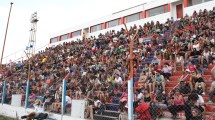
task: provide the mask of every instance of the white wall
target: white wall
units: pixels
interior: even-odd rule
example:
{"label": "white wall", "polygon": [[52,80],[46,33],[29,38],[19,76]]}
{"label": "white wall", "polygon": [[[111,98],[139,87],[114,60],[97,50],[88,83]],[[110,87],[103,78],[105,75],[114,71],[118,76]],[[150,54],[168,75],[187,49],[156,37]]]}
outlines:
{"label": "white wall", "polygon": [[177,2],[171,3],[171,17],[173,17],[175,21],[177,18],[176,4],[177,5],[182,4],[183,8],[183,14],[184,12],[184,6],[183,1],[181,1]]}
{"label": "white wall", "polygon": [[171,13],[169,12],[166,13],[154,16],[147,18],[144,19],[144,23],[147,22],[148,22],[155,21],[153,22],[160,21],[158,22],[162,23],[166,22],[168,18],[171,18]]}
{"label": "white wall", "polygon": [[196,5],[184,8],[184,15],[183,13],[184,17],[186,14],[191,15],[192,15],[195,9],[197,12],[201,9],[203,10],[205,9],[209,10],[212,10],[215,5],[215,0],[207,2],[200,4]]}
{"label": "white wall", "polygon": [[168,0],[155,0],[151,1],[144,5],[144,9],[146,10],[160,6],[166,4],[170,3],[169,2]]}
{"label": "white wall", "polygon": [[[9,105],[4,104],[3,106],[1,103],[0,108],[0,115],[8,116],[9,117],[16,118],[16,113],[18,116],[20,120],[21,116],[29,114],[31,112],[33,112],[33,109],[26,109],[22,107],[16,107]],[[61,115],[59,114],[48,113],[50,118],[55,118],[53,119],[61,120]],[[83,120],[85,119],[81,119],[70,117],[72,116],[66,116],[66,114],[63,118],[63,120]]]}
{"label": "white wall", "polygon": [[[172,17],[175,19],[177,18],[176,13],[176,5],[180,4],[184,4],[183,3],[184,0],[153,0],[149,2],[148,3],[133,7],[134,8],[129,8],[126,10],[121,11],[108,16],[103,17],[99,19],[87,23],[71,28],[66,29],[68,30],[61,31],[57,33],[52,34],[50,38],[53,38],[57,36],[63,35],[63,34],[78,30],[82,29],[83,32],[83,29],[97,24],[102,23],[119,18],[135,13],[139,12],[159,6],[166,4],[171,3],[171,12],[166,13],[143,19],[144,20],[140,20],[128,23],[127,24],[128,28],[131,24],[133,26],[134,24],[139,25],[139,24],[142,25],[146,22],[151,22],[152,20],[157,21],[157,20],[161,22],[162,23],[166,21],[167,19]],[[195,10],[199,11],[199,9],[205,9],[203,8],[212,9],[214,5],[215,7],[215,0],[211,1],[189,7],[183,8],[183,14],[184,16],[187,12],[188,15],[192,15],[193,11]],[[124,25],[120,25],[118,26],[117,26],[109,28],[95,32],[87,34],[86,35],[87,37],[91,36],[95,36],[97,37],[100,33],[104,33],[108,31],[113,30],[117,31],[121,29],[123,27],[124,29]],[[72,39],[68,39],[67,41],[75,40],[78,38],[70,38]],[[55,42],[54,44],[56,44]]]}
{"label": "white wall", "polygon": [[63,35],[63,34],[72,32],[78,30],[86,28],[92,26],[102,23],[113,20],[119,18],[123,17],[124,16],[130,15],[135,13],[143,11],[144,7],[144,5],[142,4],[140,5],[126,9],[116,13],[103,17],[100,18],[92,21],[90,21],[86,23],[84,23],[80,25],[73,27],[57,32],[50,35],[50,38],[53,38],[57,36]]}

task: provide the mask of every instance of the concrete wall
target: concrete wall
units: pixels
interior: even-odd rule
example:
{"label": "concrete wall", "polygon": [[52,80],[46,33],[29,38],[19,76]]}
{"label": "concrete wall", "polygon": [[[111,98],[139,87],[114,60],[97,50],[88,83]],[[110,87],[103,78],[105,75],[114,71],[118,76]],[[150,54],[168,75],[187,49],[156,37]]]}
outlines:
{"label": "concrete wall", "polygon": [[[173,17],[175,19],[177,18],[176,13],[176,5],[181,4],[184,6],[184,0],[152,0],[150,1],[134,7],[129,8],[125,10],[120,11],[112,14],[108,16],[103,17],[81,25],[67,29],[51,35],[50,38],[52,38],[68,33],[78,30],[82,29],[82,33],[85,28],[89,28],[92,26],[102,23],[129,15],[146,10],[160,6],[165,4],[169,4],[170,2],[170,12],[158,15],[143,19],[128,23],[127,22],[127,27],[133,26],[134,24],[138,25],[142,25],[146,22],[156,21],[160,21],[160,23],[164,23],[165,22],[167,18],[169,18]],[[200,4],[184,8],[183,6],[183,15],[187,14],[191,16],[194,10],[198,11],[201,9],[206,9],[204,8],[211,9],[215,6],[215,0],[211,1]],[[98,31],[91,33],[86,34],[87,37],[93,36],[97,37],[101,32],[102,34],[108,31],[113,30],[117,31],[124,27],[124,25],[119,25],[114,27],[113,27]],[[76,37],[77,38],[73,38],[66,40],[68,41],[75,40],[78,38]],[[77,37],[80,38],[82,37]]]}
{"label": "concrete wall", "polygon": [[184,15],[185,16],[187,12],[188,15],[192,15],[195,9],[197,12],[201,9],[204,10],[205,9],[210,10],[214,9],[212,8],[215,7],[215,0],[212,1],[206,2],[205,2],[201,4],[199,4],[192,6],[184,8],[184,12],[185,10]]}
{"label": "concrete wall", "polygon": [[[16,113],[19,119],[21,118],[21,116],[31,113],[29,112],[33,112],[33,109],[26,109],[22,107],[17,107],[9,105],[4,104],[3,106],[1,103],[0,108],[0,115],[2,115],[7,116],[12,118],[16,118]],[[59,114],[48,113],[50,118],[53,118],[57,120],[61,120],[61,115]],[[72,118],[74,117],[64,115],[63,118],[63,120],[83,120],[85,119]]]}
{"label": "concrete wall", "polygon": [[[185,5],[183,3],[183,1],[177,1],[179,2],[175,2],[171,3],[171,17],[173,17],[175,21],[177,18],[177,16],[176,5],[183,4],[181,5]],[[185,11],[184,10],[184,6],[183,7],[183,14]]]}

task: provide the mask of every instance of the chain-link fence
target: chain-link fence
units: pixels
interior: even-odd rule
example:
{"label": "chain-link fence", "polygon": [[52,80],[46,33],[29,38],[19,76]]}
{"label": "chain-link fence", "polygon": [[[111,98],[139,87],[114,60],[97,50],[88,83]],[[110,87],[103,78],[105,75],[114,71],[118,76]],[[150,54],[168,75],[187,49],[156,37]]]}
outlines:
{"label": "chain-link fence", "polygon": [[[128,103],[130,100],[128,93],[127,80],[130,80],[129,73],[129,63],[132,59],[134,68],[133,71],[134,75],[133,80],[133,93],[134,99],[131,99],[134,108],[133,115],[134,119],[146,120],[169,119],[214,119],[214,94],[215,90],[214,73],[214,29],[208,25],[214,24],[214,10],[196,13],[192,16],[186,16],[179,21],[169,20],[164,24],[156,23],[148,23],[138,29],[138,35],[134,40],[134,45],[133,57],[129,53],[129,36],[134,36],[138,26],[134,26],[128,31],[123,29],[117,33],[113,31],[107,35],[100,35],[99,39],[93,38],[75,42],[69,42],[53,47],[47,49],[33,56],[33,59],[8,66],[3,66],[2,76],[0,85],[3,90],[2,95],[5,95],[1,101],[10,105],[13,102],[12,95],[17,94],[21,94],[21,99],[20,104],[28,108],[33,108],[44,117],[47,115],[44,111],[69,116],[79,112],[85,119],[104,120],[115,120],[119,119],[124,120],[128,119],[128,112],[131,108]],[[22,118],[33,116],[36,117],[34,112]],[[78,99],[80,103],[80,107],[72,108],[78,104]],[[196,19],[199,24],[191,20]],[[202,24],[205,20],[209,24]],[[77,104],[72,104],[75,99]],[[8,83],[3,83],[4,79]],[[142,42],[138,41],[140,37]]]}

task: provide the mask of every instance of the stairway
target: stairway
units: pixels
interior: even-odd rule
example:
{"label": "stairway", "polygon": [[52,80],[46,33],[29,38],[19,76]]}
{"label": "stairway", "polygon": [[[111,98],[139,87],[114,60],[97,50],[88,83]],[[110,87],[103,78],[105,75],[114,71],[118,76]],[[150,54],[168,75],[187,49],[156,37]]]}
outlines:
{"label": "stairway", "polygon": [[120,92],[115,92],[115,96],[113,98],[112,96],[112,101],[111,103],[107,103],[105,104],[106,108],[106,110],[101,114],[94,114],[94,120],[118,120],[119,118],[120,112],[118,112],[119,110],[119,100],[122,95],[122,93]]}

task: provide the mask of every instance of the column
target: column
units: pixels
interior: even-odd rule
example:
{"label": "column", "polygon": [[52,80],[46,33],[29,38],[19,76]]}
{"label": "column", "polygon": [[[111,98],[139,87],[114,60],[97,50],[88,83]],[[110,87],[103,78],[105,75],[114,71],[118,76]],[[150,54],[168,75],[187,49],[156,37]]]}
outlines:
{"label": "column", "polygon": [[121,17],[121,24],[124,24],[124,17]]}
{"label": "column", "polygon": [[61,36],[58,36],[57,40],[58,38],[58,41],[61,41]]}
{"label": "column", "polygon": [[184,0],[184,8],[188,7],[188,0]]}
{"label": "column", "polygon": [[146,11],[144,11],[146,10],[142,11],[143,19],[146,18]]}
{"label": "column", "polygon": [[106,29],[107,25],[106,27],[106,22],[104,22],[103,25],[103,29]]}
{"label": "column", "polygon": [[168,7],[168,12],[171,12],[171,4],[169,2]]}

